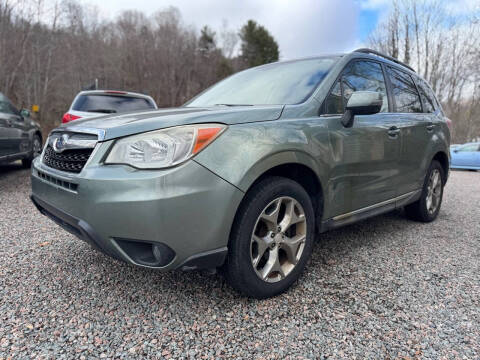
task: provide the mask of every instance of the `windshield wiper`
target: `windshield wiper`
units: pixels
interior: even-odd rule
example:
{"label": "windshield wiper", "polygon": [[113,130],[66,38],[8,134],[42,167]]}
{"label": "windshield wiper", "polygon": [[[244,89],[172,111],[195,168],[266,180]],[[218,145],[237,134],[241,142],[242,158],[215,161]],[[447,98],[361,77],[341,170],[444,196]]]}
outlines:
{"label": "windshield wiper", "polygon": [[255,106],[252,104],[214,104],[214,106],[226,106],[230,107],[239,106]]}
{"label": "windshield wiper", "polygon": [[87,112],[94,112],[110,114],[112,113],[116,113],[118,111],[111,109],[93,109],[91,110],[87,110]]}

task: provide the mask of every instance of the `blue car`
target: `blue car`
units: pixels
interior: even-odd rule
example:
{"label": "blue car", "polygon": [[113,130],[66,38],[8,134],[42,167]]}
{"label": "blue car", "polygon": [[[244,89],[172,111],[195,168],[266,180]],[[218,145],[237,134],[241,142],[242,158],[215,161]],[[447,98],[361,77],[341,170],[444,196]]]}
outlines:
{"label": "blue car", "polygon": [[480,143],[469,143],[457,147],[450,150],[451,154],[451,163],[450,167],[454,169],[456,168],[461,169],[465,169],[480,170]]}

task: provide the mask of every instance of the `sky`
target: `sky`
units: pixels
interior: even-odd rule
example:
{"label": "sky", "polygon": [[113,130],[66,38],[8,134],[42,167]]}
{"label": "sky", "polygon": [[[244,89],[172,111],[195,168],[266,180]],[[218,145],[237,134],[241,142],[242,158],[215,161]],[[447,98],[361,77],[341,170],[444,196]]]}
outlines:
{"label": "sky", "polygon": [[[377,24],[388,12],[392,0],[134,0],[80,0],[81,3],[94,5],[98,8],[100,16],[113,19],[122,11],[136,9],[149,15],[173,5],[180,10],[184,23],[200,30],[205,24],[217,31],[221,30],[225,21],[229,29],[237,31],[251,18],[267,28],[279,44],[281,59],[299,58],[326,53],[347,52],[359,47],[364,47],[369,35],[375,28]],[[445,0],[451,11],[464,10],[478,6],[480,0]]]}
{"label": "sky", "polygon": [[265,26],[279,44],[281,59],[305,57],[325,53],[345,52],[364,45],[370,31],[374,29],[387,0],[134,0],[80,0],[81,3],[93,5],[99,8],[99,16],[114,19],[121,11],[136,9],[149,15],[173,5],[180,10],[183,22],[199,30],[206,25],[217,31],[221,30],[225,21],[229,29],[238,31],[250,18]]}

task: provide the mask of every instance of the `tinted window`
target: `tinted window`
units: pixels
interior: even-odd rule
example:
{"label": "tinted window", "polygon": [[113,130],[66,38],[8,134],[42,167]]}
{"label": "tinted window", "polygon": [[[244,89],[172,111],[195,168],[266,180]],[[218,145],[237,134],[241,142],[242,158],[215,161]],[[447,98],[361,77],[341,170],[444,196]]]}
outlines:
{"label": "tinted window", "polygon": [[395,101],[396,107],[396,112],[409,113],[415,113],[422,112],[422,109],[419,95],[416,88],[410,75],[401,71],[388,67],[387,70],[392,86],[393,96]]}
{"label": "tinted window", "polygon": [[469,144],[467,145],[466,145],[456,149],[457,151],[462,152],[474,152],[479,150],[479,145],[477,144]]}
{"label": "tinted window", "polygon": [[418,78],[417,81],[417,85],[419,90],[423,105],[423,111],[427,113],[431,113],[435,112],[435,103],[432,90],[429,88],[427,84],[423,80]]}
{"label": "tinted window", "polygon": [[327,98],[326,99],[325,105],[325,109],[324,113],[329,114],[343,114],[344,112],[343,107],[343,103],[341,91],[340,83],[338,80]]}
{"label": "tinted window", "polygon": [[79,96],[73,105],[72,109],[78,111],[93,112],[114,113],[153,109],[155,108],[152,103],[146,99],[122,96],[117,96],[94,94],[89,95],[83,95]]}
{"label": "tinted window", "polygon": [[9,99],[3,98],[3,100],[0,96],[0,112],[8,114],[17,115],[19,114],[18,110],[7,100]]}
{"label": "tinted window", "polygon": [[296,104],[306,100],[325,77],[338,58],[334,57],[329,57],[270,64],[253,68],[237,73],[213,86],[185,105],[194,107],[209,106],[221,104],[236,105],[251,105]]}
{"label": "tinted window", "polygon": [[356,91],[374,91],[382,94],[383,102],[381,112],[388,112],[388,100],[384,77],[380,64],[370,61],[354,61],[345,68],[340,79],[340,83],[336,84],[331,92],[326,99],[324,111],[325,114],[343,114],[345,106],[352,93]]}

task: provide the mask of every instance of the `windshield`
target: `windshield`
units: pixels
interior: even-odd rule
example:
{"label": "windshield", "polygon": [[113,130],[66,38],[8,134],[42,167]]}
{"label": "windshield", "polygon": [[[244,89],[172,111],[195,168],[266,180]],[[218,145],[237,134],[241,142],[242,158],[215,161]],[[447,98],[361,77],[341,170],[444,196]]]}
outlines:
{"label": "windshield", "polygon": [[306,100],[325,77],[339,57],[325,57],[270,64],[253,68],[237,73],[213,86],[186,104],[191,107],[198,107],[218,105],[266,105],[289,104],[297,104]]}
{"label": "windshield", "polygon": [[89,95],[80,95],[73,105],[72,109],[77,111],[109,113],[126,112],[150,109],[154,109],[154,105],[146,99],[142,98],[122,96],[118,96],[95,94],[91,94]]}

